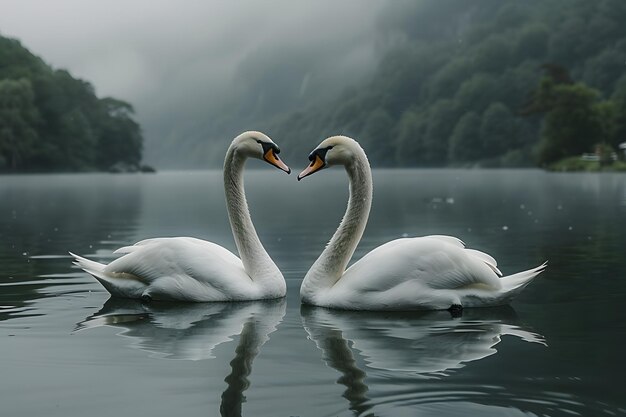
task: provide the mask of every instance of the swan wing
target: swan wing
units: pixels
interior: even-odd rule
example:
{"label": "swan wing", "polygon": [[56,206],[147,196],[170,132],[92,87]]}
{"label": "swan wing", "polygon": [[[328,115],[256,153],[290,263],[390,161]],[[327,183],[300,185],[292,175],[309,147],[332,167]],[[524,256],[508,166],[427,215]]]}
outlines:
{"label": "swan wing", "polygon": [[502,276],[501,271],[497,267],[497,261],[491,256],[483,252],[473,249],[465,248],[465,243],[459,239],[455,237],[444,235],[430,235],[426,238],[436,239],[450,244],[460,248],[464,248],[467,254],[475,257],[479,259],[489,266],[498,276]]}
{"label": "swan wing", "polygon": [[228,250],[214,243],[193,238],[179,237],[175,238],[161,238],[144,240],[132,246],[124,247],[116,252],[124,254],[103,268],[106,275],[138,281],[148,286],[145,294],[157,299],[174,299],[194,301],[223,301],[237,299],[248,299],[256,294],[257,288],[246,272],[240,259]]}
{"label": "swan wing", "polygon": [[426,238],[435,239],[447,243],[460,248],[465,248],[465,243],[461,240],[455,237],[446,235],[430,235],[425,237],[428,237]]}
{"label": "swan wing", "polygon": [[384,291],[409,282],[413,282],[426,288],[435,289],[456,289],[472,286],[481,286],[498,289],[502,286],[494,270],[495,260],[489,256],[478,251],[465,249],[463,243],[458,239],[446,236],[427,236],[423,237],[398,239],[377,247],[350,267],[336,285],[348,285],[366,288],[370,291]]}
{"label": "swan wing", "polygon": [[106,273],[123,273],[132,275],[144,282],[148,283],[165,276],[188,275],[200,281],[212,281],[221,276],[230,274],[234,271],[243,270],[243,266],[239,258],[226,249],[214,243],[193,238],[178,237],[176,238],[162,238],[150,239],[139,242],[135,245],[118,249],[115,253],[123,253],[124,255],[107,265],[105,269]]}

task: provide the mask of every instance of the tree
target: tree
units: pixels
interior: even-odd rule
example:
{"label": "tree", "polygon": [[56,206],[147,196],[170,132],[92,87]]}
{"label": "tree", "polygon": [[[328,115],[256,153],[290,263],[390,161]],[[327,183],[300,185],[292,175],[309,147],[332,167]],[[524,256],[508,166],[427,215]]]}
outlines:
{"label": "tree", "polygon": [[[369,114],[359,136],[366,144],[375,143],[379,141],[390,144],[392,137],[394,121],[385,110],[381,108],[377,108]],[[372,151],[369,159],[376,160],[378,164],[390,165],[393,164],[395,155],[388,147],[377,147]]]}
{"label": "tree", "polygon": [[450,162],[457,162],[476,161],[484,157],[483,149],[480,138],[480,130],[481,120],[479,115],[475,112],[468,112],[462,117],[456,125],[450,139],[449,158]]}
{"label": "tree", "polygon": [[598,106],[599,95],[597,91],[579,83],[570,85],[566,84],[554,85],[550,79],[544,78],[538,100],[545,101],[547,110],[544,123],[539,151],[539,162],[543,164],[550,163],[566,157],[592,151],[594,144],[604,141],[600,110]]}
{"label": "tree", "polygon": [[27,79],[9,80],[0,80],[0,163],[10,170],[15,171],[27,165],[29,157],[33,152],[34,145],[38,138],[35,126],[38,121],[38,114],[34,102],[34,96],[31,84]]}
{"label": "tree", "polygon": [[[403,165],[410,165],[418,163],[426,165],[431,165],[439,160],[441,156],[432,154],[434,144],[428,143],[429,136],[427,135],[428,119],[421,113],[409,110],[404,113],[398,126],[398,136],[395,148],[396,153],[395,158],[396,163]],[[441,143],[447,142],[442,139]]]}
{"label": "tree", "polygon": [[526,25],[519,33],[515,47],[515,55],[518,60],[539,59],[545,57],[547,50],[547,45],[549,37],[549,30],[545,25],[538,23]]}
{"label": "tree", "polygon": [[[623,73],[626,45],[623,21],[626,17],[626,2],[613,0],[589,0],[517,1],[485,0],[478,2],[448,0],[436,2],[391,2],[381,21],[380,63],[369,79],[331,100],[302,109],[296,122],[283,114],[267,122],[268,130],[282,132],[297,142],[288,148],[304,153],[310,151],[305,142],[331,134],[356,134],[357,139],[365,142],[373,164],[390,164],[388,146],[394,145],[395,163],[402,165],[442,166],[449,162],[459,163],[489,159],[493,164],[509,161],[517,165],[527,165],[532,162],[533,150],[539,150],[544,162],[567,155],[593,151],[596,143],[606,141],[613,146],[626,140],[626,100],[603,102],[617,90]],[[550,80],[528,100],[528,92],[542,82],[539,67]],[[590,88],[575,83],[572,74],[600,91],[589,94]],[[179,137],[171,145],[181,149]],[[516,118],[519,113],[532,117]],[[461,123],[462,116],[473,113]]]}
{"label": "tree", "polygon": [[51,171],[55,170],[74,171],[104,169],[119,161],[136,166],[140,163],[143,140],[139,127],[132,117],[132,108],[129,104],[113,99],[99,99],[88,82],[72,77],[66,70],[53,70],[39,58],[33,55],[17,41],[0,36],[0,170],[24,171],[29,170]]}
{"label": "tree", "polygon": [[473,55],[474,66],[474,70],[478,72],[493,72],[500,71],[508,66],[511,52],[511,46],[507,39],[500,35],[493,35],[477,46]]}
{"label": "tree", "polygon": [[140,127],[132,118],[134,111],[133,107],[129,104],[123,101],[111,98],[105,98],[100,101],[102,114],[99,124],[100,134],[97,144],[97,166],[101,169],[108,169],[117,162],[121,162],[133,166],[138,166],[141,160],[142,142]]}
{"label": "tree", "polygon": [[626,42],[624,42],[622,50],[614,49],[605,49],[595,56],[587,61],[585,67],[583,75],[583,79],[585,83],[595,88],[606,91],[611,91],[617,81],[624,72],[624,58],[626,51]]}
{"label": "tree", "polygon": [[522,144],[519,135],[520,129],[519,122],[507,107],[501,103],[497,102],[491,104],[484,112],[481,119],[479,135],[483,151],[484,157],[492,157],[504,154],[510,149],[520,148]]}
{"label": "tree", "polygon": [[440,166],[446,164],[449,145],[449,139],[459,115],[457,103],[452,100],[438,100],[427,112],[427,123],[422,142],[423,144],[423,149],[417,157],[419,161],[430,166]]}

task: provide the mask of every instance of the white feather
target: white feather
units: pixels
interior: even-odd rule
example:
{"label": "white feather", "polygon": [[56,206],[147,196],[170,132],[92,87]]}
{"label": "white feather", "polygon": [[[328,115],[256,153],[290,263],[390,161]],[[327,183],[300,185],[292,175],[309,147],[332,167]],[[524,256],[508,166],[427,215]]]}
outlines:
{"label": "white feather", "polygon": [[305,276],[301,288],[301,296],[305,303],[326,307],[353,310],[428,310],[447,309],[454,305],[469,307],[492,306],[508,303],[535,277],[545,269],[544,265],[503,278],[495,259],[488,254],[472,249],[466,249],[464,243],[455,237],[439,235],[399,239],[384,244],[368,253],[346,270],[347,265],[361,237],[368,219],[372,198],[372,185],[371,172],[366,155],[357,142],[347,137],[337,136],[324,140],[317,148],[325,149],[326,165],[340,164],[345,166],[350,180],[350,196],[347,210],[340,225],[326,248]]}
{"label": "white feather", "polygon": [[94,277],[114,296],[133,298],[148,296],[152,299],[202,302],[207,301],[236,301],[280,298],[286,294],[286,285],[282,275],[261,244],[251,221],[243,189],[243,170],[245,159],[250,156],[262,159],[264,150],[259,141],[270,143],[271,139],[259,132],[246,132],[233,140],[225,158],[224,177],[227,205],[233,234],[242,259],[215,243],[188,237],[160,238],[143,240],[133,245],[119,248],[114,253],[123,255],[107,265],[101,264],[73,254],[75,264]]}

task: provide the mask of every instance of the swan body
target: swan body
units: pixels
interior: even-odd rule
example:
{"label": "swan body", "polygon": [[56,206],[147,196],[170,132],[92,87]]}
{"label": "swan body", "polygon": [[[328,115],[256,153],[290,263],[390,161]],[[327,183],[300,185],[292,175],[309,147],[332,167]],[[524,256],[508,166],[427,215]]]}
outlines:
{"label": "swan body", "polygon": [[346,270],[347,265],[364,231],[371,205],[373,188],[370,167],[365,153],[357,142],[345,136],[334,136],[323,141],[310,155],[311,164],[298,176],[299,180],[326,167],[339,164],[345,166],[350,182],[350,194],[347,211],[338,228],[326,248],[307,273],[301,286],[301,298],[304,303],[325,307],[352,310],[436,310],[503,305],[509,302],[545,268],[547,264],[503,278],[494,258],[482,252],[466,248],[463,242],[454,237],[437,235],[393,240],[371,251]]}
{"label": "swan body", "polygon": [[245,132],[234,139],[227,152],[224,167],[224,181],[227,205],[232,231],[241,258],[215,243],[189,237],[155,238],[141,241],[131,246],[122,247],[114,252],[123,256],[106,265],[70,253],[75,259],[74,263],[97,279],[111,295],[126,298],[141,298],[147,300],[173,300],[198,302],[221,301],[240,301],[279,298],[286,294],[286,285],[283,276],[260,242],[250,217],[243,187],[243,171],[245,160],[250,157],[261,159],[288,173],[289,169],[278,157],[279,149],[270,138],[259,132]]}

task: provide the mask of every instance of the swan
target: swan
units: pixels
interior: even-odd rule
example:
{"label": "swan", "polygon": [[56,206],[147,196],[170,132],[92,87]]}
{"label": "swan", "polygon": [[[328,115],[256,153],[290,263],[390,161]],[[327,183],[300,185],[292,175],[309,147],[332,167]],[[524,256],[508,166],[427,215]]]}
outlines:
{"label": "swan", "polygon": [[506,304],[547,267],[545,263],[532,269],[504,277],[498,269],[496,261],[491,256],[473,249],[466,249],[464,243],[456,237],[437,235],[394,240],[377,247],[345,270],[364,231],[371,207],[373,187],[371,172],[367,156],[357,141],[345,136],[333,136],[322,141],[309,155],[310,164],[297,176],[300,180],[324,168],[336,165],[344,165],[349,178],[349,198],[347,210],[338,228],[325,249],[309,270],[301,285],[300,294],[303,303],[332,308],[351,310],[443,310],[448,309],[454,314],[459,314],[464,307],[480,307]]}
{"label": "swan", "polygon": [[228,250],[214,243],[189,237],[156,238],[143,240],[133,245],[117,249],[114,253],[124,255],[107,265],[101,264],[71,253],[75,264],[96,278],[112,296],[128,298],[140,298],[145,301],[158,300],[171,300],[197,302],[240,301],[281,298],[286,295],[286,284],[283,276],[260,242],[250,216],[244,192],[243,179],[244,164],[247,158],[261,159],[289,174],[291,169],[278,158],[279,148],[270,138],[261,132],[249,131],[241,134],[233,140],[227,151],[224,163],[224,184],[229,220],[237,248],[241,259]]}

